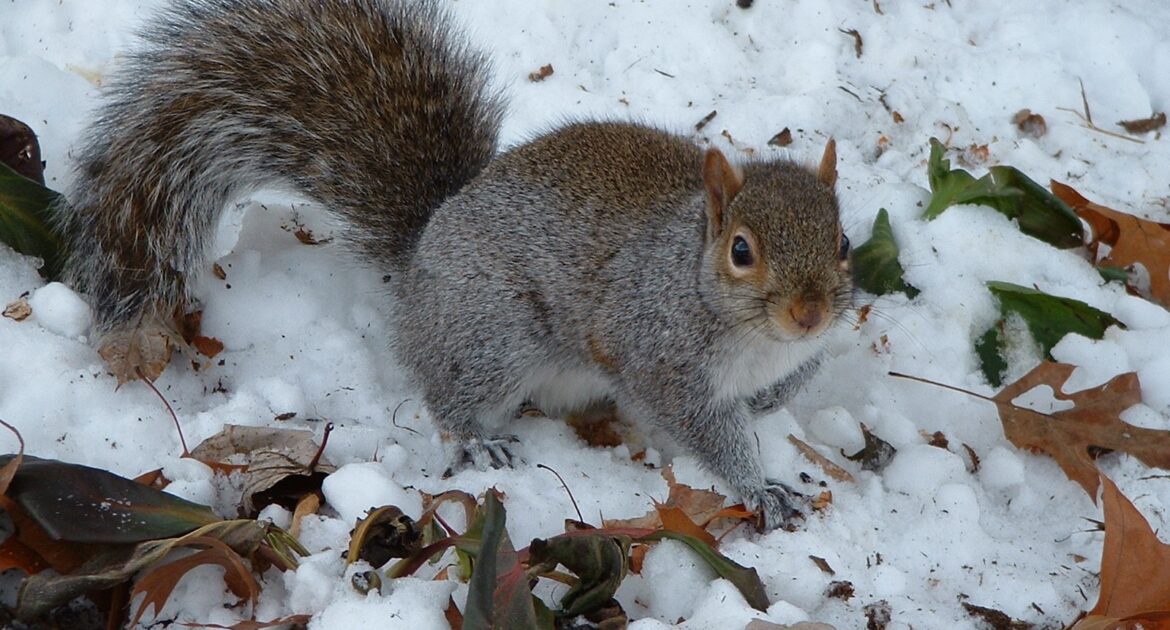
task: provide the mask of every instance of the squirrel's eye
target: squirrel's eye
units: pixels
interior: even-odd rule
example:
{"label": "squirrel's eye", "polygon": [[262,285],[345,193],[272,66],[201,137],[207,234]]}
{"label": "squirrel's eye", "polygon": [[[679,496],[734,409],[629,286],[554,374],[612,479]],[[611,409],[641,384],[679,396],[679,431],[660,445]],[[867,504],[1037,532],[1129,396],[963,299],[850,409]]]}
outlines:
{"label": "squirrel's eye", "polygon": [[846,260],[850,254],[851,245],[848,237],[842,234],[840,241],[838,256],[839,260]]}
{"label": "squirrel's eye", "polygon": [[753,264],[753,257],[750,245],[742,236],[736,236],[731,247],[731,256],[733,264],[739,267],[746,267]]}

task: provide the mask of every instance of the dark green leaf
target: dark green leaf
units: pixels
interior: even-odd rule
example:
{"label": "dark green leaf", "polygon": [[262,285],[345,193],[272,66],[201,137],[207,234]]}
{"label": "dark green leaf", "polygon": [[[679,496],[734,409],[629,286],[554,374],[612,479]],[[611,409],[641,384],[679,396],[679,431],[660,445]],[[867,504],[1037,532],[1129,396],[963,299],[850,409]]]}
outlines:
{"label": "dark green leaf", "polygon": [[1101,277],[1108,282],[1118,282],[1124,284],[1128,284],[1129,280],[1129,273],[1125,268],[1103,265],[1098,265],[1096,268]]}
{"label": "dark green leaf", "polygon": [[996,388],[1002,387],[1004,374],[1008,366],[1002,355],[1003,349],[1002,328],[1003,323],[1001,319],[976,340],[975,350],[980,362],[980,369],[990,385]]}
{"label": "dark green leaf", "polygon": [[645,537],[641,540],[659,540],[666,538],[677,540],[689,546],[721,577],[733,583],[743,596],[749,605],[758,610],[765,611],[769,605],[768,598],[756,569],[740,565],[720,554],[701,540],[691,536],[666,530],[660,530]]}
{"label": "dark green leaf", "polygon": [[1005,317],[1010,313],[1014,313],[1023,319],[1035,340],[1039,343],[1046,357],[1051,358],[1050,351],[1066,334],[1075,333],[1094,339],[1101,339],[1109,326],[1122,324],[1111,315],[1078,300],[1050,295],[1025,287],[1008,283],[992,281],[987,283],[988,288],[998,299]]}
{"label": "dark green leaf", "polygon": [[944,158],[945,149],[938,140],[932,138],[928,172],[932,193],[931,200],[922,217],[929,220],[935,218],[951,205],[962,204],[986,205],[1017,221],[1022,232],[1060,248],[1078,247],[1083,244],[1083,226],[1069,206],[1012,166],[994,166],[985,177],[977,179],[962,169],[951,169],[949,160]]}
{"label": "dark green leaf", "polygon": [[51,207],[60,201],[60,195],[21,175],[5,164],[0,163],[0,240],[22,254],[40,257],[44,262],[40,271],[49,281],[58,278],[62,261],[63,244],[49,226]]}
{"label": "dark green leaf", "polygon": [[881,208],[875,218],[871,238],[865,243],[855,249],[852,259],[852,267],[854,280],[857,286],[875,295],[884,295],[899,291],[912,298],[918,294],[918,290],[903,280],[904,271],[898,260],[898,249],[889,220],[887,209]]}
{"label": "dark green leaf", "polygon": [[533,539],[530,548],[530,566],[544,565],[541,572],[554,570],[559,563],[579,577],[578,583],[571,587],[561,599],[558,616],[573,616],[590,613],[609,603],[628,572],[629,538],[600,534],[589,536],[559,536],[547,540]]}
{"label": "dark green leaf", "polygon": [[[112,544],[132,543],[178,536],[220,520],[210,508],[184,500],[164,492],[139,484],[104,470],[57,461],[25,456],[7,492],[52,539],[72,542]],[[0,456],[0,466],[7,462],[12,455]]]}

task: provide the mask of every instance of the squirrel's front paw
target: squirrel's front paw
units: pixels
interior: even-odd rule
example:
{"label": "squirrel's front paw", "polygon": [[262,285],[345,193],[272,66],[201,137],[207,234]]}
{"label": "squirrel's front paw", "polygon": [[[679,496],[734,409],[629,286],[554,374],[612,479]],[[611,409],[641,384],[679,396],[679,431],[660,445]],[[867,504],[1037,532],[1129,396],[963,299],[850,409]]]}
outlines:
{"label": "squirrel's front paw", "polygon": [[506,435],[500,436],[470,438],[463,441],[456,447],[452,460],[452,464],[444,473],[444,478],[451,476],[457,470],[470,467],[479,469],[512,467],[518,458],[512,453],[511,445],[520,442],[516,436]]}
{"label": "squirrel's front paw", "polygon": [[759,517],[758,526],[761,531],[769,531],[780,528],[790,531],[795,530],[797,520],[803,520],[804,515],[797,506],[802,503],[805,497],[783,484],[770,482],[766,486],[746,498],[748,507],[756,511]]}

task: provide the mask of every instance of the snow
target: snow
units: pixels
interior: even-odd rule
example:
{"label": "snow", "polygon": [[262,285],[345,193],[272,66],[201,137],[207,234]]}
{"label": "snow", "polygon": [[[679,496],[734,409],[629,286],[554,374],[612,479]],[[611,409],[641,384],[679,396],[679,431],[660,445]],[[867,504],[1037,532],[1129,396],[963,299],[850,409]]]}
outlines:
{"label": "snow", "polygon": [[[618,597],[639,628],[742,628],[750,620],[826,622],[843,629],[864,626],[864,606],[886,600],[894,628],[980,628],[960,604],[972,602],[1045,627],[1061,627],[1094,602],[1102,538],[1083,519],[1101,519],[1100,509],[1048,458],[1016,450],[1005,440],[993,406],[976,399],[885,375],[893,369],[991,395],[978,369],[972,342],[998,315],[984,282],[1006,281],[1085,301],[1126,323],[1099,341],[1067,337],[1052,354],[1080,366],[1065,391],[1094,386],[1126,370],[1139,373],[1144,401],[1124,416],[1139,426],[1170,430],[1170,313],[1103,281],[1077,251],[1059,251],[1029,237],[988,207],[956,206],[931,223],[918,219],[929,197],[925,164],[931,135],[959,149],[986,144],[989,158],[969,170],[1010,163],[1041,183],[1057,178],[1095,201],[1145,217],[1168,221],[1170,152],[1165,137],[1129,142],[1089,130],[1080,123],[1081,82],[1095,122],[1103,128],[1170,108],[1170,5],[1156,0],[1134,2],[1038,0],[1006,9],[968,2],[867,2],[852,0],[759,0],[747,11],[728,0],[625,0],[567,3],[450,1],[473,43],[489,50],[511,103],[502,141],[513,145],[563,120],[595,117],[649,121],[716,144],[736,159],[782,154],[814,165],[828,136],[837,138],[844,225],[854,244],[865,242],[878,208],[888,208],[908,281],[923,292],[916,298],[859,296],[875,307],[866,323],[833,339],[830,360],[791,404],[755,425],[769,475],[811,494],[823,489],[800,481],[801,472],[826,482],[833,503],[794,532],[736,533],[722,542],[725,554],[759,571],[772,604],[767,613],[753,610],[682,545],[666,541],[648,554],[643,575],[628,578]],[[629,459],[629,448],[590,448],[560,422],[528,417],[512,425],[524,463],[513,470],[464,472],[444,481],[446,461],[430,420],[387,349],[386,293],[381,273],[358,266],[334,243],[305,247],[289,233],[298,222],[324,240],[337,229],[316,207],[269,194],[227,212],[216,248],[227,278],[201,281],[204,333],[225,342],[224,354],[194,370],[186,358],[176,359],[157,384],[176,411],[192,446],[228,423],[313,429],[335,423],[326,454],[340,468],[326,484],[327,507],[304,521],[301,540],[311,553],[294,573],[266,573],[258,618],[313,612],[314,630],[366,627],[443,628],[448,598],[462,602],[467,588],[448,580],[402,579],[369,596],[353,590],[342,557],[354,518],[369,507],[392,501],[417,516],[422,492],[503,490],[511,538],[517,545],[559,533],[574,510],[559,481],[536,463],[559,471],[589,522],[640,515],[667,492],[659,473]],[[71,290],[39,280],[34,262],[0,246],[0,305],[30,293],[34,316],[21,323],[0,317],[0,416],[20,429],[30,453],[133,474],[163,466],[176,494],[215,505],[220,488],[208,468],[183,459],[172,423],[156,396],[140,384],[117,385],[84,337],[89,315]],[[40,135],[49,186],[67,189],[75,144],[99,93],[95,84],[117,67],[156,0],[23,0],[0,4],[0,111],[28,122]],[[240,614],[215,569],[188,577],[162,612],[165,619],[229,623]],[[1126,456],[1103,457],[1101,465],[1159,531],[1170,526],[1170,483]],[[875,475],[840,456],[860,445],[860,424],[900,449],[887,470]],[[727,489],[668,442],[651,435],[651,461],[673,461],[680,482]],[[786,438],[791,432],[852,473],[855,483],[835,482],[799,455]],[[1038,139],[1019,133],[1011,117],[1025,107],[1045,117],[1049,132]],[[1009,378],[1021,375],[1039,358],[1035,346],[1013,347]],[[856,591],[848,601],[824,595],[833,580],[848,580]],[[781,150],[765,143],[786,126],[795,141]],[[945,433],[950,450],[927,446],[922,434]],[[537,84],[526,75],[549,62],[556,72]],[[842,29],[856,29],[864,43],[860,58]],[[981,469],[973,474],[964,444],[981,457]],[[287,525],[289,514],[273,507],[264,515]],[[693,125],[714,109],[718,115],[698,133]],[[824,558],[836,574],[821,571],[808,556]],[[443,517],[460,527],[459,509]]]}

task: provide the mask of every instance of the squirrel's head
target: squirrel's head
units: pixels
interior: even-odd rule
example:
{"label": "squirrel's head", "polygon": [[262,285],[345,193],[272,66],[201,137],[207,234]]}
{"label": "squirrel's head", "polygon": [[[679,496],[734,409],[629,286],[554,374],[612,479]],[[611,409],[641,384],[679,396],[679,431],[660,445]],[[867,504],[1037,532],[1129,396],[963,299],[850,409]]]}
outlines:
{"label": "squirrel's head", "polygon": [[817,171],[788,161],[753,162],[740,169],[732,166],[717,148],[706,151],[703,166],[707,224],[704,261],[704,275],[714,307],[732,324],[752,327],[774,339],[789,341],[816,336],[826,330],[851,303],[850,244],[841,227],[834,187],[837,178],[835,141],[829,140]]}

